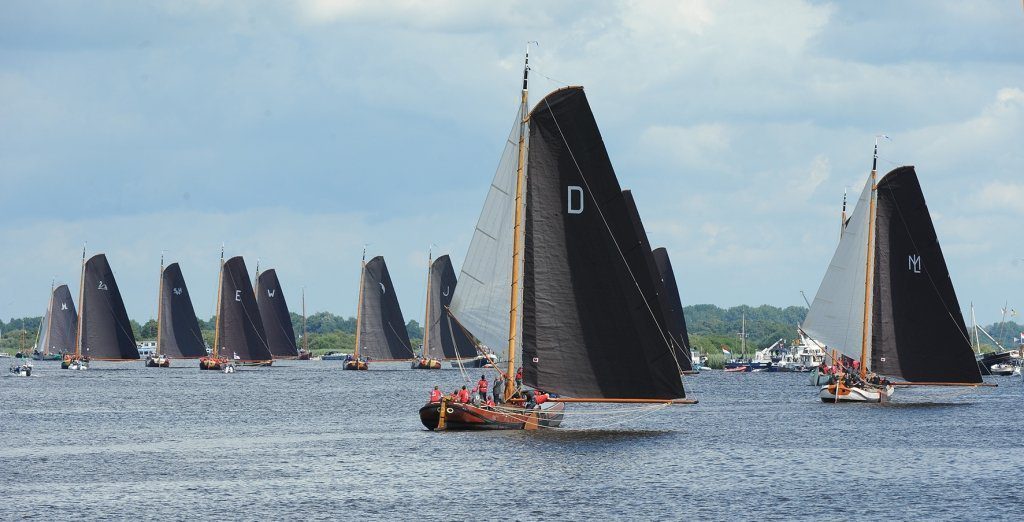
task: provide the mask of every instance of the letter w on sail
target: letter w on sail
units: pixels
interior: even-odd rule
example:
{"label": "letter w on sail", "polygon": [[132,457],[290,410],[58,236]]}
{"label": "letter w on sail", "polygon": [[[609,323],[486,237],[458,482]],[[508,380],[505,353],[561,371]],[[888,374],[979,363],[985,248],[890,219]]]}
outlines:
{"label": "letter w on sail", "polygon": [[920,255],[912,255],[914,254],[908,256],[908,270],[914,273],[921,273],[921,260]]}
{"label": "letter w on sail", "polygon": [[276,289],[267,289],[267,294],[269,298],[274,298],[276,294]]}

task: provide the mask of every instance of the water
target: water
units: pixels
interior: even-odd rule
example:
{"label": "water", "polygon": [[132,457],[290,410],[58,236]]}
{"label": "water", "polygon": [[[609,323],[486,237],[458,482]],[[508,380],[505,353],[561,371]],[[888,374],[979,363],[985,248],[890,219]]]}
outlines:
{"label": "water", "polygon": [[991,377],[1000,387],[975,390],[944,388],[899,389],[890,405],[822,405],[804,374],[726,374],[714,371],[686,378],[687,387],[701,404],[656,410],[630,408],[626,416],[606,414],[623,406],[571,405],[562,430],[536,432],[432,433],[422,428],[417,413],[434,383],[448,391],[463,383],[457,370],[407,371],[405,365],[375,365],[371,372],[343,372],[335,362],[283,361],[269,369],[244,369],[232,375],[197,370],[193,362],[174,361],[188,368],[146,369],[140,363],[97,363],[87,372],[61,371],[56,362],[37,362],[33,378],[0,377],[0,495],[8,501],[0,518],[67,519],[129,518],[306,519],[494,519],[504,512],[511,519],[589,518],[662,519],[1018,519],[1024,499],[1023,387],[1019,379]]}

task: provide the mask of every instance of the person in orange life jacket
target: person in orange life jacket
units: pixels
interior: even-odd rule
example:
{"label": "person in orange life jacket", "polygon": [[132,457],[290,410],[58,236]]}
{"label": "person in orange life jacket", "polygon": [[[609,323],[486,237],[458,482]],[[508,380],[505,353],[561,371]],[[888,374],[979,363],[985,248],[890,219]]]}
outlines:
{"label": "person in orange life jacket", "polygon": [[491,408],[495,407],[495,403],[493,399],[493,396],[489,397],[488,397],[486,402],[486,406]]}
{"label": "person in orange life jacket", "polygon": [[546,402],[549,398],[549,394],[539,391],[534,392],[534,401],[538,406]]}
{"label": "person in orange life jacket", "polygon": [[485,402],[487,394],[489,388],[489,384],[486,379],[485,375],[481,375],[481,377],[477,384],[477,391],[479,395],[482,402]]}
{"label": "person in orange life jacket", "polygon": [[519,367],[516,373],[515,377],[516,387],[517,389],[521,388],[522,384],[523,376],[523,368]]}
{"label": "person in orange life jacket", "polygon": [[442,395],[440,391],[438,386],[435,386],[430,393],[430,403],[436,403],[441,401]]}
{"label": "person in orange life jacket", "polygon": [[464,384],[461,389],[458,393],[458,402],[463,403],[470,403],[470,394],[468,390]]}

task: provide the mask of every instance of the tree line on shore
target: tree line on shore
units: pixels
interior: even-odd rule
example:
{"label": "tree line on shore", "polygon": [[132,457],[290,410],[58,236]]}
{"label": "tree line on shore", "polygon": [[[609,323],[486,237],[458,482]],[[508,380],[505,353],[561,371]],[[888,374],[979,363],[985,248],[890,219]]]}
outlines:
{"label": "tree line on shore", "polygon": [[[790,342],[797,337],[796,326],[802,322],[807,312],[807,307],[792,306],[783,308],[767,305],[753,307],[745,305],[723,308],[708,303],[683,307],[692,347],[703,354],[721,354],[724,347],[736,357],[743,353],[741,334],[745,324],[746,338],[746,356],[781,339]],[[307,317],[306,326],[309,350],[316,354],[331,352],[350,352],[354,349],[356,322],[355,317],[345,317],[326,312],[318,312]],[[0,322],[0,351],[13,353],[22,349],[31,350],[36,342],[41,317],[25,317]],[[987,325],[984,329],[994,336],[1003,335],[1006,348],[1011,346],[1009,338],[1024,331],[1024,325],[1011,321]],[[156,339],[157,322],[151,318],[143,324],[131,319],[131,326],[137,341]],[[409,320],[406,326],[413,350],[418,350],[422,342],[423,328],[416,320]],[[197,319],[207,344],[213,344],[215,317],[207,320]],[[300,314],[291,313],[297,341],[301,348],[302,318]],[[982,336],[982,351],[992,351],[997,347]]]}

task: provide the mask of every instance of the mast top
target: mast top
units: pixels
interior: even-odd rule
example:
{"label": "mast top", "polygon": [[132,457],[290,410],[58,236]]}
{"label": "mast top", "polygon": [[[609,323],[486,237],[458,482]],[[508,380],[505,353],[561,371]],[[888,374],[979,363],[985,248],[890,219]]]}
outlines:
{"label": "mast top", "polygon": [[873,157],[872,172],[877,171],[878,147],[879,140],[883,139],[886,140],[892,140],[889,136],[883,133],[875,136]]}
{"label": "mast top", "polygon": [[525,49],[525,60],[524,64],[523,83],[522,90],[524,93],[528,91],[528,73],[530,69],[529,62],[529,56],[530,44],[535,44],[533,45],[539,46],[539,42],[535,41],[527,41]]}

